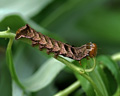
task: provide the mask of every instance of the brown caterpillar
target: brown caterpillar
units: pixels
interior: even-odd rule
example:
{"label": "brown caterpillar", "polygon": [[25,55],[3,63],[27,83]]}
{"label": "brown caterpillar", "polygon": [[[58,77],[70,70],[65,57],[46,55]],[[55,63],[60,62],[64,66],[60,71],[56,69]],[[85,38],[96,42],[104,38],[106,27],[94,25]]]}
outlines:
{"label": "brown caterpillar", "polygon": [[72,58],[72,59],[80,61],[83,58],[88,57],[92,58],[92,57],[96,56],[97,52],[97,47],[95,43],[91,43],[91,42],[81,46],[82,47],[74,47],[65,43],[61,42],[62,41],[57,41],[49,37],[44,35],[39,32],[37,32],[33,29],[27,24],[25,26],[17,30],[15,39],[26,38],[30,39],[32,42],[32,46],[39,45],[39,49],[42,50],[44,48],[48,49],[47,50],[48,55],[51,52],[53,52],[55,55],[56,58],[58,55],[62,55],[66,57]]}

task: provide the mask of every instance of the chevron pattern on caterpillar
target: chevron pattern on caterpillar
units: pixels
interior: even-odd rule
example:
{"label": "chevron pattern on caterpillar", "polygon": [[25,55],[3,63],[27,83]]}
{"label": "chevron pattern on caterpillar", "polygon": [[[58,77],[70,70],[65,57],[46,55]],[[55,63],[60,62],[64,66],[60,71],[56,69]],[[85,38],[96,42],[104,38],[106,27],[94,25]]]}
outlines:
{"label": "chevron pattern on caterpillar", "polygon": [[26,38],[30,39],[32,42],[32,46],[38,45],[40,50],[45,49],[47,49],[47,53],[49,54],[51,52],[55,54],[55,58],[57,58],[58,55],[62,55],[66,57],[72,58],[72,59],[80,61],[81,59],[86,57],[87,59],[88,57],[93,58],[95,55],[96,57],[97,51],[97,47],[95,43],[90,43],[92,42],[83,45],[80,47],[74,47],[68,44],[64,43],[60,41],[58,41],[42,34],[39,32],[37,32],[27,24],[21,28],[17,30],[15,39]]}

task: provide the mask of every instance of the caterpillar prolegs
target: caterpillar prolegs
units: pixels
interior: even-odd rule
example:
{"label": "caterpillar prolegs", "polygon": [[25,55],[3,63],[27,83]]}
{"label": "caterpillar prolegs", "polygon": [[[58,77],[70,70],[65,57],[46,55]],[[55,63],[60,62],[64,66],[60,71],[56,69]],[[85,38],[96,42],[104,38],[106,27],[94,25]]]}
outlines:
{"label": "caterpillar prolegs", "polygon": [[48,53],[53,52],[55,55],[56,58],[58,55],[62,55],[66,57],[72,58],[72,59],[80,61],[81,59],[87,57],[85,58],[89,57],[91,58],[95,56],[96,56],[97,52],[97,47],[95,43],[90,43],[92,42],[83,45],[80,47],[74,47],[68,44],[64,43],[60,41],[56,41],[56,40],[44,35],[39,32],[37,32],[33,29],[27,24],[21,28],[17,30],[15,39],[26,38],[30,39],[32,42],[32,46],[39,45],[39,49],[41,50],[43,49],[47,49],[47,53],[50,54]]}

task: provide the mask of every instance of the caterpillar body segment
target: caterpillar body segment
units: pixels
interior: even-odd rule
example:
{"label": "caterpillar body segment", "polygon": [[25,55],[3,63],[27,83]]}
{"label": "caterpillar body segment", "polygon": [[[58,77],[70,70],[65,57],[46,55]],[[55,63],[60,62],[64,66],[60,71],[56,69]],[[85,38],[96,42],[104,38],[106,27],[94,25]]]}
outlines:
{"label": "caterpillar body segment", "polygon": [[47,36],[46,36],[39,32],[37,32],[33,29],[27,24],[25,26],[17,30],[15,39],[26,38],[30,39],[32,42],[32,46],[39,45],[39,49],[41,50],[43,49],[47,49],[47,52],[48,54],[52,52],[53,53],[55,54],[55,58],[57,58],[58,55],[62,55],[66,57],[72,58],[72,59],[80,61],[81,59],[86,57],[89,58],[87,57],[94,58],[92,57],[96,56],[97,52],[97,47],[95,43],[90,43],[92,42],[83,45],[80,47],[74,47],[68,44],[64,43],[60,41],[56,41],[56,40]]}

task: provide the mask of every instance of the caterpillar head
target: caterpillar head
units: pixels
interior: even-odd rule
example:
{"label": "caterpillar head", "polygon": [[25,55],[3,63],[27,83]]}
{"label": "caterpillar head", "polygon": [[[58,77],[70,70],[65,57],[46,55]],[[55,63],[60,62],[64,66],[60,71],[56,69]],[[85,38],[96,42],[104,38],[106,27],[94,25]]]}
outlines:
{"label": "caterpillar head", "polygon": [[87,49],[89,49],[89,57],[91,57],[92,58],[96,56],[97,52],[97,45],[95,43],[91,43],[91,42],[87,44]]}
{"label": "caterpillar head", "polygon": [[32,27],[31,29],[30,26],[27,24],[21,28],[17,30],[16,34],[15,39],[19,39],[24,37],[27,38],[32,38],[34,35]]}

